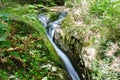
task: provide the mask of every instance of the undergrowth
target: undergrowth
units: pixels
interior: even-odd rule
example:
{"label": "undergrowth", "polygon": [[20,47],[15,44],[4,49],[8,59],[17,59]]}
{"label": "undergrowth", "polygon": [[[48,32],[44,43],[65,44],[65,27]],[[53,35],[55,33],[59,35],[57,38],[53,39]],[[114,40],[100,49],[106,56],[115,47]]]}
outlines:
{"label": "undergrowth", "polygon": [[[69,17],[67,17],[63,23],[63,26],[65,30],[65,36],[67,39],[67,40],[71,39],[71,36],[73,36],[78,39],[81,40],[82,40],[83,44],[82,48],[82,52],[79,53],[79,55],[86,55],[84,51],[84,48],[93,48],[97,50],[96,54],[96,58],[90,63],[92,65],[86,65],[88,66],[93,66],[91,67],[90,67],[91,73],[91,79],[94,80],[119,80],[120,78],[120,76],[119,71],[115,70],[110,68],[111,65],[115,65],[117,64],[119,65],[119,63],[113,64],[114,60],[119,58],[120,56],[119,57],[120,51],[119,53],[120,47],[120,25],[120,1],[118,0],[79,0],[71,1],[73,0],[68,1],[66,0],[67,2],[66,6],[68,7],[72,7],[74,9],[70,11],[70,13],[73,19],[72,19]],[[80,23],[81,21],[81,24],[76,27],[76,23]],[[107,56],[110,52],[112,56]],[[89,54],[88,52],[87,58],[88,58],[89,58]],[[76,15],[78,17],[73,17]],[[85,61],[86,64],[87,60],[87,59]],[[76,21],[74,20],[78,20],[78,22]],[[82,38],[78,38],[82,36]],[[74,54],[76,54],[75,51]],[[70,24],[73,23],[75,24]],[[73,47],[76,48],[78,47]],[[115,48],[110,48],[113,47]],[[86,52],[88,51],[87,49]],[[69,28],[68,26],[69,24]],[[82,39],[83,37],[83,41]],[[72,29],[74,30],[71,30]],[[92,53],[91,54],[92,56]],[[89,64],[89,61],[88,62]],[[119,67],[118,68],[120,69]]]}
{"label": "undergrowth", "polygon": [[[37,17],[37,14],[41,13],[42,10],[37,10],[40,9],[41,9],[41,4],[32,5],[28,4],[22,5],[15,3],[13,7],[13,5],[10,5],[14,3],[2,1],[2,3],[0,2],[3,5],[0,5],[1,9],[0,7],[0,80],[6,80],[10,79],[11,80],[13,79],[18,80],[18,79],[25,80],[40,80],[44,79],[55,80],[63,79],[64,78],[60,76],[64,74],[64,70],[60,69],[62,68],[62,64],[54,49],[48,40],[45,33],[44,29],[39,21]],[[44,7],[43,5],[42,8]]]}

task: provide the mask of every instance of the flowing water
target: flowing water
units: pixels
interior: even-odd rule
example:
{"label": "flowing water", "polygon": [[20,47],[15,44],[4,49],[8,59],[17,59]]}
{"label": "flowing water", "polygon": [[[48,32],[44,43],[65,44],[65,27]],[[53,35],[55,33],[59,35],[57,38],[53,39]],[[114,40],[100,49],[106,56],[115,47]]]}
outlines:
{"label": "flowing water", "polygon": [[51,22],[48,24],[49,19],[47,15],[43,14],[39,14],[38,19],[39,17],[39,19],[43,24],[45,28],[47,36],[50,41],[54,47],[56,51],[60,57],[62,59],[67,70],[72,79],[73,80],[80,80],[80,79],[77,73],[74,68],[69,59],[63,52],[63,50],[62,52],[54,42],[53,40],[55,32],[55,31],[59,25],[59,27],[60,27],[59,24],[60,24],[63,19],[64,19],[67,14],[66,12],[61,12],[61,14],[59,16],[58,20]]}

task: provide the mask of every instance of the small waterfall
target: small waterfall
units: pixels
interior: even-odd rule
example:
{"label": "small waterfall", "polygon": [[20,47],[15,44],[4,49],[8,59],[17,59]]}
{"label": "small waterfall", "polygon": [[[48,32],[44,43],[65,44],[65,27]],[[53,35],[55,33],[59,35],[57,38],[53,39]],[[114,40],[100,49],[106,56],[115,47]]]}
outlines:
{"label": "small waterfall", "polygon": [[47,15],[41,14],[40,13],[38,17],[39,19],[43,24],[46,30],[46,33],[48,38],[54,47],[56,51],[60,57],[63,61],[65,66],[66,66],[68,72],[72,79],[73,80],[80,80],[80,79],[77,73],[74,68],[69,59],[58,47],[54,42],[53,40],[55,31],[56,30],[58,26],[67,14],[66,12],[61,12],[61,14],[59,16],[58,20],[48,23],[50,24],[47,23],[49,19]]}

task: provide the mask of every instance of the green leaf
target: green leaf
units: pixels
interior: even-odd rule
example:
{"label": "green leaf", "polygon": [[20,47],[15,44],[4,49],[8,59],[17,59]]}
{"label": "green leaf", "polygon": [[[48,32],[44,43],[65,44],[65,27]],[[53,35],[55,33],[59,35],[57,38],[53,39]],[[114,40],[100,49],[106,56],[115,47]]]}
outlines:
{"label": "green leaf", "polygon": [[8,53],[12,56],[20,57],[19,52],[16,51],[12,51]]}
{"label": "green leaf", "polygon": [[11,45],[10,41],[1,41],[0,44],[0,48],[7,48],[11,47]]}

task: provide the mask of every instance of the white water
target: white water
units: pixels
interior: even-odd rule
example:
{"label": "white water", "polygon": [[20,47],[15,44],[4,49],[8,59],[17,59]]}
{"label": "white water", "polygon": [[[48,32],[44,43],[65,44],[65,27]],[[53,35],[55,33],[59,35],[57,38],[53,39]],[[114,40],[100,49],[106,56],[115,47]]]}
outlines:
{"label": "white water", "polygon": [[60,15],[58,20],[55,21],[48,24],[47,25],[48,20],[49,20],[47,16],[42,14],[41,16],[41,13],[38,17],[39,19],[43,24],[46,29],[46,33],[48,38],[54,47],[56,51],[63,61],[66,67],[68,72],[72,79],[73,80],[80,80],[80,79],[77,73],[71,63],[67,56],[60,50],[54,42],[53,39],[56,27],[59,25],[57,24],[61,24],[60,23],[64,18],[66,15],[66,13],[64,12],[62,13],[60,14],[62,15]]}

